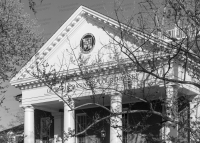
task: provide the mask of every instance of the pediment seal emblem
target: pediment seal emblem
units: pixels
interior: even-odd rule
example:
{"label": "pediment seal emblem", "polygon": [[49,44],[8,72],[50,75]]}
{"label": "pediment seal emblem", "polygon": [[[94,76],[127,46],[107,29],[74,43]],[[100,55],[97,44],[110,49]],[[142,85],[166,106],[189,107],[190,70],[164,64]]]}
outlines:
{"label": "pediment seal emblem", "polygon": [[81,52],[84,54],[88,54],[89,53],[93,50],[95,43],[95,38],[93,34],[89,33],[86,34],[81,38],[80,45]]}

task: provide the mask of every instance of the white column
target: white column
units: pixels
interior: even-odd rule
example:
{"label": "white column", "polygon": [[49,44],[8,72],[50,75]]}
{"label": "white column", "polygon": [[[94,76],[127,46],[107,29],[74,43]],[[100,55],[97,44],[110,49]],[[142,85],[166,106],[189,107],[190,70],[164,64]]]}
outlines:
{"label": "white column", "polygon": [[171,137],[175,139],[178,139],[178,123],[177,125],[178,119],[178,89],[178,85],[174,84],[175,85],[167,85],[166,88],[166,102],[167,106],[164,112],[166,112],[166,115],[172,119],[172,122],[169,121],[165,123],[161,130],[162,138],[166,143],[172,143],[172,141],[170,139]]}
{"label": "white column", "polygon": [[[200,104],[199,106],[200,100],[200,95],[196,95],[192,100],[191,98],[190,107],[190,126],[191,124],[190,129],[191,127],[194,131],[195,129],[199,130],[198,127],[199,129],[200,115]],[[190,142],[194,141],[195,140],[197,142],[199,142],[200,140],[198,136],[198,132],[196,132],[192,134],[192,132],[190,132]],[[199,123],[195,125],[194,123]]]}
{"label": "white column", "polygon": [[74,110],[70,110],[72,109],[71,108],[73,109],[74,108],[74,101],[71,101],[70,104],[70,108],[65,102],[64,105],[64,138],[63,138],[65,142],[66,143],[75,143],[75,137],[70,137],[66,139],[65,136],[65,134],[69,134],[70,131],[74,131],[72,132],[75,133],[75,114]]}
{"label": "white column", "polygon": [[35,143],[35,139],[34,126],[34,108],[31,106],[26,106],[25,108],[24,123],[24,142],[27,143]]}
{"label": "white column", "polygon": [[62,143],[62,139],[63,125],[63,113],[59,112],[54,112],[53,111],[52,116],[54,116],[54,143]]}
{"label": "white column", "polygon": [[[122,115],[119,115],[111,117],[110,122],[110,143],[122,143],[122,134],[123,136],[122,127]],[[111,96],[110,106],[110,110],[115,113],[119,113],[122,112],[122,97],[121,93],[111,93],[110,98]]]}

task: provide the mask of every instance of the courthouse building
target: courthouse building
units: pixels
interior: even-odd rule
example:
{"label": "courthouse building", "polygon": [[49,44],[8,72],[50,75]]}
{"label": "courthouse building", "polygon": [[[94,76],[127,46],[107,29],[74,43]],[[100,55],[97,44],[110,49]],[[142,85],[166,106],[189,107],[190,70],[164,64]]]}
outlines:
{"label": "courthouse building", "polygon": [[[127,143],[137,141],[145,142],[144,137],[148,134],[157,137],[164,138],[164,133],[174,131],[174,129],[169,129],[162,126],[162,118],[158,115],[150,115],[146,121],[150,126],[145,130],[137,134],[123,130],[128,123],[132,129],[143,119],[143,114],[139,113],[128,113],[129,111],[149,109],[148,105],[140,100],[144,97],[139,79],[142,80],[143,75],[132,63],[126,56],[122,54],[114,43],[120,40],[120,30],[121,25],[115,20],[81,5],[62,26],[58,30],[43,46],[33,58],[12,78],[11,83],[14,86],[21,89],[22,93],[20,98],[21,102],[20,107],[24,108],[24,143],[47,142],[62,142],[62,141],[69,131],[81,132],[96,119],[110,115],[107,110],[97,105],[89,104],[86,106],[80,106],[86,103],[96,103],[114,112],[118,112],[127,111],[127,113],[118,116],[123,118],[123,120],[117,120],[115,128],[110,124],[110,119],[104,120],[93,126],[84,133],[75,137],[69,138],[64,142],[69,143],[117,143],[122,142]],[[41,65],[48,62],[49,68],[52,64],[55,69],[60,72],[60,80],[64,77],[69,77],[69,81],[66,84],[72,89],[66,89],[67,96],[58,91],[56,92],[68,102],[66,103],[60,98],[42,82],[28,73],[36,72],[36,65]],[[145,87],[145,94],[148,94],[147,100],[151,101],[154,107],[155,111],[162,113],[163,111],[161,99],[171,95],[166,94],[162,81],[156,81],[151,85]],[[194,86],[182,85],[178,90],[177,96],[192,98],[199,94],[198,90]],[[123,40],[127,40],[127,44],[136,49],[139,41],[146,38],[144,34],[132,29],[129,37]],[[87,72],[93,74],[93,80],[98,88],[88,90],[89,86],[86,79],[80,78],[82,74]],[[173,64],[174,68],[171,76],[175,77],[181,77],[178,65]],[[149,43],[149,47],[144,47],[147,51],[157,44],[155,40],[151,39]],[[69,98],[71,107],[80,107],[75,110],[71,110],[69,106]],[[136,51],[139,57],[143,55],[143,51]],[[170,88],[175,89],[177,85],[171,83]],[[83,62],[87,68],[79,69]],[[124,68],[120,69],[119,64],[120,60]],[[77,65],[77,60],[83,61]],[[127,92],[132,95],[125,96]],[[187,75],[187,79],[193,79]],[[115,117],[110,118],[115,120]]]}

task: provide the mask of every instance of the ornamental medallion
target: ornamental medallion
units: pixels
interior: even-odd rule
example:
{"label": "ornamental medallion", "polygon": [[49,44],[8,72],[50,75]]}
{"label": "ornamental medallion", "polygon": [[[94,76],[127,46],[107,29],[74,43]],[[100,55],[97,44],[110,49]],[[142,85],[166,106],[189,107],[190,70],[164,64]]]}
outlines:
{"label": "ornamental medallion", "polygon": [[84,35],[81,40],[80,43],[81,52],[85,54],[87,54],[91,52],[95,44],[95,37],[90,33],[88,33]]}

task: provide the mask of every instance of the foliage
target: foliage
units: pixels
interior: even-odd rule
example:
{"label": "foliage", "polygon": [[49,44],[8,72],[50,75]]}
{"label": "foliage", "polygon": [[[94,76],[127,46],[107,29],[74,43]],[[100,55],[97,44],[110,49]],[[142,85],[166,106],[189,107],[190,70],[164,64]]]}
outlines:
{"label": "foliage", "polygon": [[1,89],[2,93],[5,93],[5,90],[7,86],[3,86],[3,83],[7,80],[8,80],[16,74],[19,70],[36,52],[41,46],[42,44],[42,39],[41,35],[38,30],[38,26],[34,20],[31,20],[28,14],[24,12],[22,4],[17,0],[3,0],[1,1],[0,2],[0,35],[0,66],[1,64],[0,73],[0,77]]}

